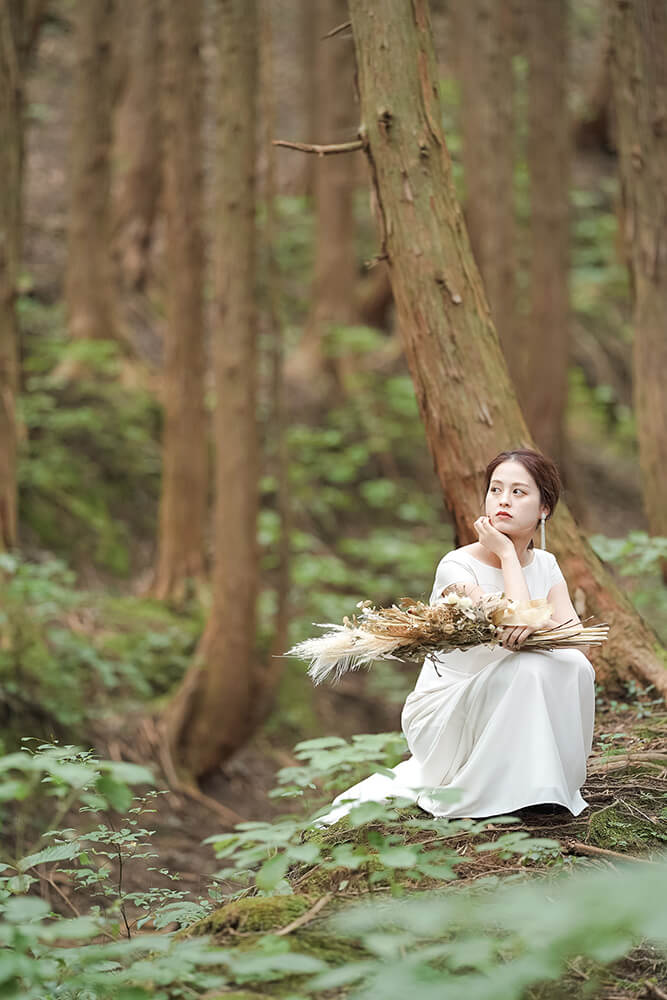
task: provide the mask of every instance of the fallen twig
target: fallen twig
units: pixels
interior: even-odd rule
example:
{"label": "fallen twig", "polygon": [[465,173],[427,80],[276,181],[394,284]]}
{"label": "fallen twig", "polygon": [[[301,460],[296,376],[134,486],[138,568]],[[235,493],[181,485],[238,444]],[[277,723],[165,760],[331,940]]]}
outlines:
{"label": "fallen twig", "polygon": [[287,925],[279,930],[273,933],[277,936],[284,936],[290,933],[294,930],[310,922],[315,916],[330,900],[333,894],[330,892],[319,898],[313,906],[307,911]]}
{"label": "fallen twig", "polygon": [[595,857],[600,857],[609,858],[622,861],[632,861],[653,864],[650,859],[637,857],[633,855],[625,854],[608,849],[601,848],[574,840],[563,840],[562,845],[567,852]]}

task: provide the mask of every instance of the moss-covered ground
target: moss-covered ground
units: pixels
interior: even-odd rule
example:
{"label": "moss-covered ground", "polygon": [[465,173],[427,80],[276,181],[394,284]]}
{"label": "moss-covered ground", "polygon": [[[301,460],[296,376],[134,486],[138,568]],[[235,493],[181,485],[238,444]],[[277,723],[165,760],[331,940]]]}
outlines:
{"label": "moss-covered ground", "polygon": [[[471,886],[492,885],[500,881],[552,877],[560,872],[616,866],[620,856],[635,859],[638,865],[649,864],[667,849],[667,767],[663,760],[667,734],[667,716],[656,714],[643,718],[641,710],[619,709],[602,704],[598,709],[594,750],[589,762],[589,776],[583,792],[589,807],[577,818],[566,810],[548,811],[525,809],[518,812],[520,822],[479,831],[457,830],[445,839],[456,860],[449,880],[396,872],[394,878],[380,878],[382,865],[373,858],[358,868],[321,864],[292,866],[287,875],[292,893],[246,897],[230,902],[188,929],[185,934],[209,934],[219,943],[245,950],[263,940],[268,948],[280,940],[284,949],[316,957],[333,967],[364,956],[360,943],[334,934],[327,919],[367,894],[408,893],[417,890],[459,891]],[[621,960],[606,966],[581,957],[569,962],[566,973],[556,982],[540,984],[526,991],[526,1000],[627,1000],[640,997],[661,999],[667,995],[667,957],[648,942],[641,942]],[[319,846],[324,858],[342,844],[358,848],[373,842],[373,835],[388,832],[379,821],[353,829],[345,818],[329,828],[312,831],[306,838]],[[545,856],[475,849],[478,844],[494,840],[511,830],[559,842],[560,853]],[[231,1000],[251,1000],[260,995],[282,996],[301,995],[302,979],[294,976],[273,981],[239,983],[245,991],[223,994]],[[412,822],[424,814],[416,807],[404,810],[403,843],[442,849],[443,837]],[[345,990],[323,995],[346,996]]]}

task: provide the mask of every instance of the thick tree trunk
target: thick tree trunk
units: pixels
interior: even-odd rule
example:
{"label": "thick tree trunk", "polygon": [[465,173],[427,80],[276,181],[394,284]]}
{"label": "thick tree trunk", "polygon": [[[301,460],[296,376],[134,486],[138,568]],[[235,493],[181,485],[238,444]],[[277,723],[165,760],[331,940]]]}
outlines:
{"label": "thick tree trunk", "polygon": [[138,4],[131,0],[123,0],[119,13],[127,23],[119,26],[127,43],[125,56],[126,76],[123,95],[117,113],[114,157],[116,173],[114,244],[124,285],[135,290],[143,290],[146,282],[153,231],[161,185],[161,164],[162,160],[159,93],[160,89],[160,19],[159,0],[143,0]]}
{"label": "thick tree trunk", "polygon": [[256,321],[254,308],[255,260],[255,142],[257,57],[257,20],[255,0],[224,0],[220,6],[220,67],[217,178],[218,204],[215,221],[215,269],[216,335],[214,340],[216,492],[214,527],[215,543],[212,604],[209,619],[195,660],[173,705],[168,730],[175,757],[193,776],[202,776],[220,764],[248,738],[258,693],[255,686],[255,607],[258,584],[258,557],[256,531],[258,468],[256,417]]}
{"label": "thick tree trunk", "polygon": [[494,321],[513,380],[521,399],[523,392],[521,360],[522,356],[516,308],[514,195],[514,90],[512,60],[514,44],[512,19],[514,0],[468,0],[454,9],[459,22],[460,40],[458,71],[461,87],[461,129],[465,192],[465,217],[476,262],[480,270]]}
{"label": "thick tree trunk", "polygon": [[18,331],[15,307],[22,250],[22,226],[24,135],[24,88],[27,65],[36,40],[45,0],[0,0],[0,551],[13,547],[17,540],[16,466],[16,398],[18,383]]}
{"label": "thick tree trunk", "polygon": [[84,339],[112,339],[115,335],[112,270],[110,247],[110,170],[112,91],[111,39],[113,27],[114,0],[80,0],[76,5],[74,104],[71,146],[71,193],[68,228],[68,249],[66,271],[66,300],[71,337]]}
{"label": "thick tree trunk", "polygon": [[[473,522],[481,509],[484,466],[499,450],[532,443],[514,395],[454,191],[449,156],[442,131],[427,0],[414,0],[410,7],[401,0],[349,0],[357,55],[363,136],[382,220],[383,250],[387,254],[402,337],[437,474],[454,520],[459,545],[474,540]],[[588,546],[564,504],[558,508],[550,534],[550,547],[557,553],[580,613],[611,622],[611,639],[594,658],[599,680],[611,686],[633,676],[650,682],[667,695],[667,675],[657,650],[658,642]]]}
{"label": "thick tree trunk", "polygon": [[184,5],[180,0],[164,0],[164,55],[163,112],[165,127],[166,296],[165,359],[162,383],[164,415],[162,489],[160,507],[158,547],[159,553],[154,593],[160,598],[182,599],[188,580],[198,580],[204,573],[204,541],[208,488],[208,424],[204,401],[205,358],[203,324],[204,251],[202,229],[201,180],[202,140],[201,136],[202,80],[203,76],[200,53],[201,0]]}
{"label": "thick tree trunk", "polygon": [[522,408],[532,434],[543,451],[559,463],[564,459],[564,417],[567,395],[567,373],[569,349],[569,299],[568,276],[569,235],[569,149],[571,140],[566,91],[568,50],[567,35],[567,0],[551,0],[547,3],[532,0],[526,5],[527,23],[527,53],[529,64],[529,118],[528,161],[530,177],[531,219],[530,273],[531,305],[526,357],[527,365],[521,393]]}
{"label": "thick tree trunk", "polygon": [[633,358],[634,400],[637,423],[644,503],[651,534],[667,536],[667,398],[665,391],[667,364],[667,8],[663,0],[614,0],[611,4],[612,62],[623,202],[623,219],[634,294],[634,337]]}
{"label": "thick tree trunk", "polygon": [[[316,158],[315,193],[316,231],[314,278],[310,311],[301,343],[288,364],[290,377],[301,384],[310,395],[320,398],[329,390],[338,368],[327,355],[328,336],[335,326],[351,324],[354,320],[354,290],[357,280],[354,240],[353,196],[356,171],[355,154]],[[342,33],[318,42],[318,129],[324,143],[338,143],[353,138],[358,116],[354,102],[354,48],[349,34]],[[318,38],[348,19],[346,0],[322,0],[318,7]]]}

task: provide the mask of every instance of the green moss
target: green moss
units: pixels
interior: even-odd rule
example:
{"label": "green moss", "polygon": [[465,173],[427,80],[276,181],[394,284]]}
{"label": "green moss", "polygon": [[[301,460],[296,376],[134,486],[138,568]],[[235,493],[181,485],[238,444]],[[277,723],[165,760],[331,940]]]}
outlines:
{"label": "green moss", "polygon": [[223,936],[230,931],[255,932],[269,932],[286,925],[301,915],[310,904],[307,897],[300,895],[282,895],[266,897],[248,897],[231,902],[209,914],[181,932],[179,936],[197,936],[210,934],[216,936]]}
{"label": "green moss", "polygon": [[297,931],[292,937],[291,950],[297,952],[309,955],[331,964],[338,965],[368,957],[368,953],[358,942],[351,939],[338,937],[330,931],[320,931],[306,927]]}
{"label": "green moss", "polygon": [[632,815],[626,810],[614,806],[592,815],[589,825],[587,840],[597,846],[619,851],[638,851],[654,846],[664,845],[665,837],[658,826]]}
{"label": "green moss", "polygon": [[242,990],[240,991],[223,992],[210,997],[210,1000],[262,1000],[267,994]]}

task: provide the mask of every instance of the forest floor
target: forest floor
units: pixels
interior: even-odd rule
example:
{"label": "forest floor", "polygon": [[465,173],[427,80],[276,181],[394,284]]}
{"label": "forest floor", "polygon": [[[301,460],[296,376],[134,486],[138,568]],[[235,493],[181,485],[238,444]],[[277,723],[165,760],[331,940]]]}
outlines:
{"label": "forest floor", "polygon": [[[512,829],[525,829],[533,835],[557,838],[568,852],[579,853],[613,864],[614,853],[647,858],[667,845],[667,716],[653,703],[639,700],[630,705],[604,702],[597,707],[593,752],[588,762],[588,776],[582,794],[590,806],[576,818],[567,809],[552,816],[527,809],[522,811],[522,823]],[[175,791],[157,798],[156,813],[146,822],[157,831],[152,843],[163,867],[179,875],[194,893],[204,892],[219,865],[210,846],[202,843],[206,838],[230,828],[216,811],[216,803],[221,803],[244,820],[272,820],[281,813],[280,802],[267,796],[276,783],[277,769],[297,763],[288,750],[274,746],[260,733],[205,786],[207,795],[201,802]],[[142,871],[126,874],[132,889],[142,888]],[[469,875],[484,874],[484,858],[474,858],[475,869]],[[147,872],[148,884],[155,884],[155,873]],[[117,756],[118,745],[110,750]],[[507,867],[498,861],[501,872]]]}

